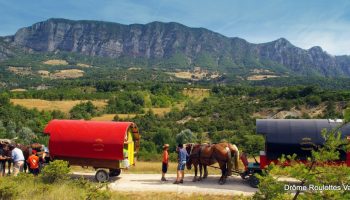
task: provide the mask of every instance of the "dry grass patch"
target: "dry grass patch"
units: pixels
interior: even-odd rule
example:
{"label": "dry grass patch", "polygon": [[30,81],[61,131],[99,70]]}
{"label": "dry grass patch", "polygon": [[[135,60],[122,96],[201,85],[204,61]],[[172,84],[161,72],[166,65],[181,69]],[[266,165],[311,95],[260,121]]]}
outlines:
{"label": "dry grass patch", "polygon": [[28,90],[22,88],[19,88],[10,90],[12,92],[24,92]]}
{"label": "dry grass patch", "polygon": [[274,78],[279,77],[281,76],[273,75],[252,75],[248,77],[247,76],[247,80],[255,81],[268,79],[269,78]]}
{"label": "dry grass patch", "polygon": [[31,67],[19,67],[9,66],[7,69],[8,71],[17,75],[31,75],[32,73]]}
{"label": "dry grass patch", "polygon": [[40,76],[45,77],[49,77],[50,73],[49,71],[45,70],[38,70],[37,72]]}
{"label": "dry grass patch", "polygon": [[75,69],[68,69],[66,70],[58,70],[52,73],[46,70],[38,70],[37,73],[38,74],[42,77],[45,78],[59,79],[74,78],[78,78],[84,76],[84,72],[85,73],[83,70]]}
{"label": "dry grass patch", "polygon": [[57,71],[54,73],[50,74],[50,78],[57,79],[75,78],[83,77],[85,72],[81,70],[77,69],[69,69],[67,70],[61,70]]}
{"label": "dry grass patch", "polygon": [[[30,109],[36,108],[39,110],[59,110],[63,112],[68,113],[72,108],[74,106],[82,102],[87,102],[87,100],[82,100],[84,101],[78,100],[74,100],[54,101],[50,101],[38,99],[13,99],[9,100],[14,104],[16,105],[20,105]],[[94,103],[93,104],[99,108],[101,108],[107,105],[106,101],[104,100],[95,100],[90,102]]]}
{"label": "dry grass patch", "polygon": [[175,106],[162,108],[144,108],[144,111],[147,112],[150,110],[152,110],[154,114],[161,116],[163,116],[171,111],[173,107],[178,108],[180,110],[182,110],[184,107],[184,103],[177,103]]}
{"label": "dry grass patch", "polygon": [[180,71],[182,72],[167,73],[173,75],[178,78],[183,79],[194,80],[198,80],[202,79],[207,76],[208,73],[206,72],[198,72],[184,71]]}
{"label": "dry grass patch", "polygon": [[122,119],[133,118],[137,116],[138,115],[144,115],[142,114],[115,114],[119,117],[118,118]]}
{"label": "dry grass patch", "polygon": [[136,70],[134,71],[142,70],[142,68],[136,67],[132,67],[128,68],[129,71]]}
{"label": "dry grass patch", "polygon": [[171,111],[171,107],[167,107],[165,108],[144,108],[145,112],[149,112],[147,111],[152,110],[154,114],[161,116],[164,116],[165,114],[170,112]]}
{"label": "dry grass patch", "polygon": [[95,117],[90,120],[95,121],[112,121],[114,119],[115,115],[116,114],[103,114],[103,115],[96,117]]}
{"label": "dry grass patch", "polygon": [[77,66],[84,68],[89,68],[93,66],[86,64],[82,63],[78,63]]}
{"label": "dry grass patch", "polygon": [[53,60],[48,60],[43,62],[43,64],[50,65],[68,65],[68,62],[65,60],[55,59],[51,59]]}
{"label": "dry grass patch", "polygon": [[166,73],[169,74],[181,79],[193,80],[195,81],[203,79],[214,79],[220,77],[220,76],[219,72],[210,72],[207,70],[203,70],[199,67],[194,68],[196,69],[189,71],[191,70],[183,71],[170,72]]}
{"label": "dry grass patch", "polygon": [[[112,121],[116,115],[117,115],[119,119],[124,119],[131,118],[131,119],[135,117],[137,114],[104,114],[101,116],[92,118],[91,120],[96,121]],[[138,114],[140,115],[141,115],[143,114]]]}
{"label": "dry grass patch", "polygon": [[209,89],[195,88],[184,88],[183,93],[185,95],[189,97],[190,97],[191,100],[200,101],[207,97],[209,97],[210,93],[210,90]]}

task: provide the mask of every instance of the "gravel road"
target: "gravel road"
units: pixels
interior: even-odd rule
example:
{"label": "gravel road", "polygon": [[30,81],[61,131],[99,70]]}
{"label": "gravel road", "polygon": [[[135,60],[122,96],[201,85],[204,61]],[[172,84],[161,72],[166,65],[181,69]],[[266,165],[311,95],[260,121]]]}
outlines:
{"label": "gravel road", "polygon": [[[177,185],[173,183],[175,179],[176,175],[174,174],[167,175],[168,181],[164,182],[160,182],[160,174],[122,174],[118,177],[111,178],[110,183],[110,188],[113,190],[121,191],[138,192],[142,191],[149,192],[166,192],[189,193],[211,194],[244,195],[253,195],[257,190],[257,189],[250,187],[246,181],[237,176],[233,176],[228,178],[226,184],[222,185],[218,185],[219,176],[215,175],[209,176],[206,180],[199,182],[192,182],[193,175],[185,176],[184,184]],[[93,179],[94,175],[93,173],[73,173],[76,175],[82,175],[90,179]]]}

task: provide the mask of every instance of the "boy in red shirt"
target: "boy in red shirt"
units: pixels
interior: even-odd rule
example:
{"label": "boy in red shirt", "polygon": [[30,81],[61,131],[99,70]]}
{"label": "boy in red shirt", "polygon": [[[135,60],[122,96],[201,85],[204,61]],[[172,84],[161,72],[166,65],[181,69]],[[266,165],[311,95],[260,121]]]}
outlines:
{"label": "boy in red shirt", "polygon": [[27,160],[27,162],[29,165],[30,170],[33,175],[36,176],[39,174],[39,158],[40,157],[36,156],[36,152],[37,154],[36,150],[32,150],[32,154]]}
{"label": "boy in red shirt", "polygon": [[162,168],[162,176],[161,181],[167,181],[165,177],[165,175],[167,172],[168,166],[169,156],[168,152],[169,144],[165,144],[163,147],[163,153]]}

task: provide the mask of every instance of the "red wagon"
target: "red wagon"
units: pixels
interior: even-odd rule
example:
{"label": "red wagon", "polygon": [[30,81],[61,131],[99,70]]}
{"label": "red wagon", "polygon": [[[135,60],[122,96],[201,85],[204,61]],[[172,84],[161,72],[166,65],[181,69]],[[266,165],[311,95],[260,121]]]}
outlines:
{"label": "red wagon", "polygon": [[[95,177],[99,182],[107,181],[110,176],[118,176],[123,168],[128,168],[128,166],[135,165],[135,154],[138,152],[140,144],[140,135],[136,124],[129,122],[103,122],[95,121],[73,120],[51,120],[43,131],[50,136],[49,143],[49,148],[51,159],[58,159],[68,161],[70,165],[86,166],[91,166],[97,170]],[[109,169],[109,172],[108,172],[104,169]]]}

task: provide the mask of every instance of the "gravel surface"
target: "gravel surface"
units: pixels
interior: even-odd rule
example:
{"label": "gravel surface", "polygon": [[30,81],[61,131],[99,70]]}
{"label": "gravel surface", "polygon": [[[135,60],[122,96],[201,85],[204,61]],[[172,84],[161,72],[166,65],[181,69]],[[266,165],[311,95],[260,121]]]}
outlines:
{"label": "gravel surface", "polygon": [[[244,180],[237,176],[233,176],[228,178],[226,183],[223,185],[218,185],[219,176],[215,175],[211,175],[206,179],[202,181],[198,182],[192,182],[193,175],[185,175],[185,179],[183,184],[173,184],[177,175],[171,174],[167,175],[168,181],[164,182],[160,181],[161,175],[159,174],[122,174],[118,177],[111,178],[110,183],[110,187],[112,190],[121,191],[138,192],[142,191],[149,192],[168,192],[189,193],[212,194],[243,195],[253,195],[257,190],[257,189],[250,187],[248,183]],[[90,179],[94,179],[94,173],[73,173],[78,176],[82,175]]]}

